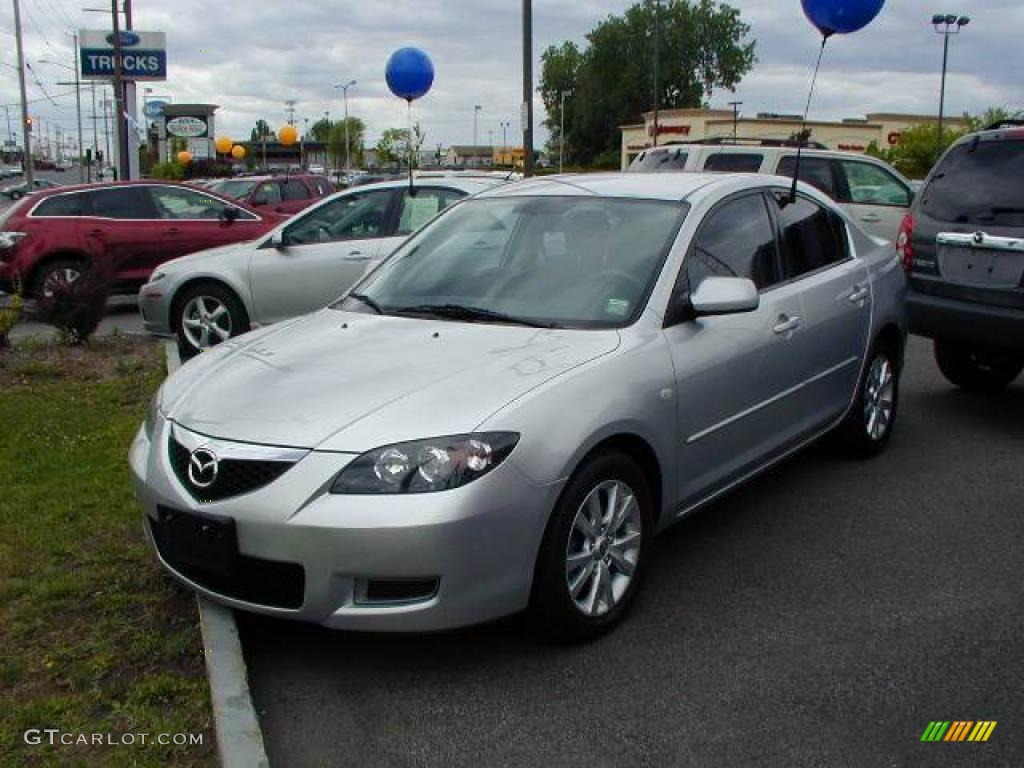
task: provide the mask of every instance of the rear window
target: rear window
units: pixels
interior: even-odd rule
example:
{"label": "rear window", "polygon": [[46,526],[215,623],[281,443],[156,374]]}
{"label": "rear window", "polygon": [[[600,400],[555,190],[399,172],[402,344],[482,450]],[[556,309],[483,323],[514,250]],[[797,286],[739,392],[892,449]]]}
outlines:
{"label": "rear window", "polygon": [[1024,187],[1021,182],[1024,177],[1024,141],[1012,140],[972,141],[957,145],[946,155],[923,191],[921,209],[929,217],[945,222],[983,225],[1018,226],[1024,227]]}
{"label": "rear window", "polygon": [[716,153],[709,156],[705,162],[703,171],[755,173],[759,171],[763,158],[763,154],[753,153]]}
{"label": "rear window", "polygon": [[681,171],[685,169],[688,153],[683,150],[665,149],[667,150],[649,151],[643,152],[635,158],[627,170],[631,172],[658,172]]}

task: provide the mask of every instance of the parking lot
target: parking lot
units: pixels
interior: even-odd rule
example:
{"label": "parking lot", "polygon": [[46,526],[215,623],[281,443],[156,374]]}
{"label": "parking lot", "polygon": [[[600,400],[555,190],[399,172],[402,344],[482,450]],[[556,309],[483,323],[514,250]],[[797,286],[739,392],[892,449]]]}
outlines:
{"label": "parking lot", "polygon": [[[929,344],[914,338],[904,378],[898,428],[888,452],[872,462],[850,462],[817,448],[799,456],[671,530],[659,542],[647,585],[627,621],[609,636],[583,647],[549,646],[536,640],[523,619],[433,637],[358,635],[239,615],[255,699],[272,765],[566,765],[1017,766],[1024,747],[1021,725],[1024,612],[1024,530],[1019,507],[1024,487],[1024,382],[994,396],[971,396],[948,385],[934,367]],[[933,720],[998,720],[988,744],[920,743],[926,725]]]}

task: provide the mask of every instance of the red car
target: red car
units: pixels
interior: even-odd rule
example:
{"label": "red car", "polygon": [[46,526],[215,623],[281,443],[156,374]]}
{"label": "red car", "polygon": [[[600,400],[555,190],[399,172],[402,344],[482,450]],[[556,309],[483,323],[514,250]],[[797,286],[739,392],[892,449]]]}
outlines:
{"label": "red car", "polygon": [[278,213],[292,214],[302,210],[324,197],[334,193],[335,189],[326,176],[311,174],[292,174],[277,176],[255,176],[214,181],[207,186],[210,190],[242,202],[253,208],[260,210],[271,210]]}
{"label": "red car", "polygon": [[276,226],[287,217],[273,213],[255,211],[235,201],[182,184],[149,181],[82,185],[37,192],[0,215],[0,289],[8,290],[19,281],[28,296],[46,295],[54,285],[76,279],[86,269],[97,266],[110,271],[117,291],[139,289],[157,265],[174,258],[210,248],[255,239]]}

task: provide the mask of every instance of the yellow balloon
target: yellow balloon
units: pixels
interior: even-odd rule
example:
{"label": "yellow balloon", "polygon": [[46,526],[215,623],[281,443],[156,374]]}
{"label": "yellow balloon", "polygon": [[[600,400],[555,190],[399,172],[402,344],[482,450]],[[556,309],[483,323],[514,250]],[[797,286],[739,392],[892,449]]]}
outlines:
{"label": "yellow balloon", "polygon": [[244,159],[246,155],[246,148],[240,145],[235,145],[231,150],[232,157],[236,160],[240,160]]}
{"label": "yellow balloon", "polygon": [[278,132],[278,138],[281,144],[287,146],[295,144],[298,140],[298,131],[293,125],[284,125]]}
{"label": "yellow balloon", "polygon": [[231,150],[233,146],[233,141],[230,137],[222,136],[216,139],[215,144],[217,152],[221,154],[228,154]]}
{"label": "yellow balloon", "polygon": [[192,162],[193,156],[190,152],[182,150],[177,155],[178,162],[183,165],[187,165]]}

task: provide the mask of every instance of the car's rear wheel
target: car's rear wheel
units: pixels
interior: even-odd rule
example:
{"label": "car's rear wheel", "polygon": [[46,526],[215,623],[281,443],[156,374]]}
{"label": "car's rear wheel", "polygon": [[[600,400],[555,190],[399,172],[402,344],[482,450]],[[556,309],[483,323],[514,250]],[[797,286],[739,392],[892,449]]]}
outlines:
{"label": "car's rear wheel", "polygon": [[559,640],[580,641],[596,637],[614,626],[624,615],[638,590],[654,525],[653,501],[646,477],[634,460],[623,454],[611,451],[594,456],[576,472],[563,492],[550,520],[537,562],[530,606],[537,628],[548,637]]}
{"label": "car's rear wheel", "polygon": [[973,349],[948,342],[936,341],[934,345],[934,355],[940,371],[951,383],[965,390],[977,392],[993,392],[1001,390],[1014,381],[1024,368],[1024,354],[1002,350]]}
{"label": "car's rear wheel", "polygon": [[223,342],[232,337],[248,331],[250,327],[249,320],[243,305],[231,290],[215,283],[202,283],[189,288],[176,300],[173,320],[180,356],[184,359],[190,358]]}
{"label": "car's rear wheel", "polygon": [[86,264],[79,260],[71,259],[56,259],[45,264],[35,275],[31,292],[32,296],[38,299],[47,299],[52,297],[55,292],[67,287],[81,278],[87,269]]}
{"label": "car's rear wheel", "polygon": [[897,354],[892,344],[878,343],[872,349],[860,380],[854,404],[834,434],[835,443],[846,453],[860,457],[870,457],[881,453],[888,444],[894,427],[899,399],[899,362]]}

